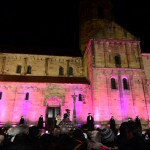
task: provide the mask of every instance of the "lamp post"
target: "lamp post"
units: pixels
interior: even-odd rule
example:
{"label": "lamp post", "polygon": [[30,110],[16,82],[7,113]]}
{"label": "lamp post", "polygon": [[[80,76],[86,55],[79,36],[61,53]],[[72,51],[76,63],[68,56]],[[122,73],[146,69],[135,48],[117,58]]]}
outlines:
{"label": "lamp post", "polygon": [[73,99],[74,106],[73,111],[73,124],[76,125],[76,99],[77,95],[75,95],[75,93],[72,95]]}

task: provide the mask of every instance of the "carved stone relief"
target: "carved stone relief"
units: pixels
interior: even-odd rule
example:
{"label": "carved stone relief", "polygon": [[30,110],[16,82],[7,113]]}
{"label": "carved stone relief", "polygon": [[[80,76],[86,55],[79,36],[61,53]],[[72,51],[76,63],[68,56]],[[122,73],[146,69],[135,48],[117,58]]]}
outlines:
{"label": "carved stone relief", "polygon": [[52,106],[50,107],[55,106],[64,106],[64,100],[65,96],[59,95],[52,94],[54,95],[50,94],[52,95],[46,95],[44,101],[44,106]]}

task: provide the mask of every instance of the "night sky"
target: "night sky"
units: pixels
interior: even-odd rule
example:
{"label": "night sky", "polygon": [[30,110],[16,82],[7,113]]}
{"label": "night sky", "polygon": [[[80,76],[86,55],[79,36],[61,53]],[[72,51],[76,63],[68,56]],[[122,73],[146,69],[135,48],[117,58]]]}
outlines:
{"label": "night sky", "polygon": [[[78,33],[79,29],[78,22],[78,4],[79,0],[71,0],[43,1],[21,0],[22,1],[10,0],[0,1],[0,52],[23,53],[35,54],[52,55],[80,56],[81,54],[79,48],[79,37]],[[140,2],[137,0],[112,0],[114,4],[114,8],[115,12],[116,22],[125,28],[130,32],[136,36],[141,39],[141,48],[142,52],[150,52],[150,40],[149,36],[150,32],[150,12],[149,8],[148,1],[144,1]]]}

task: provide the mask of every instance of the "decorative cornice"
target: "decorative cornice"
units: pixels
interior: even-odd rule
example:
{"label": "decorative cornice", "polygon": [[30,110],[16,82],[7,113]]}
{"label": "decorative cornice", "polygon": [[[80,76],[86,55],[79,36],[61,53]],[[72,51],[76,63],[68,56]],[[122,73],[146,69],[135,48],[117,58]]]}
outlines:
{"label": "decorative cornice", "polygon": [[115,70],[128,71],[144,71],[144,69],[142,68],[138,69],[140,68],[105,68],[97,67],[93,67],[93,69],[97,69],[108,70],[112,70],[110,69]]}
{"label": "decorative cornice", "polygon": [[100,41],[104,42],[117,43],[128,43],[126,42],[134,44],[132,43],[138,43],[139,45],[140,41],[141,40],[129,40],[121,39],[123,40],[117,39],[119,40],[111,39],[97,39],[93,38],[89,40],[93,41],[91,40],[102,42]]}

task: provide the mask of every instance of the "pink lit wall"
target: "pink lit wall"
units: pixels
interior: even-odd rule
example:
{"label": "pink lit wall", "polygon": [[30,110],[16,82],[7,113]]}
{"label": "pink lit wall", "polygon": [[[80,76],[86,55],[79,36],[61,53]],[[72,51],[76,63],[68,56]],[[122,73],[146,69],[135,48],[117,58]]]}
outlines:
{"label": "pink lit wall", "polygon": [[137,115],[144,121],[149,120],[149,116],[147,108],[146,99],[146,94],[143,88],[143,86],[142,79],[140,78],[135,77],[136,73],[136,72],[131,76],[132,80],[128,79],[130,83],[129,84],[129,89],[125,90],[121,81],[124,77],[124,75],[121,76],[121,79],[119,79],[117,73],[116,75],[117,89],[111,89],[111,74],[108,72],[111,72],[111,68],[109,69],[104,69],[106,70],[95,68],[97,69],[93,69],[93,76],[96,78],[93,78],[93,107],[94,117],[96,121],[102,120],[104,121],[108,121],[112,115],[113,116],[119,121],[120,120],[128,120],[126,119],[130,117],[134,120]]}
{"label": "pink lit wall", "polygon": [[[127,41],[118,40],[98,39],[91,39],[87,45],[87,49],[86,52],[88,56],[89,74],[91,86],[91,91],[93,108],[93,112],[94,118],[96,122],[100,122],[104,121],[108,123],[111,116],[114,116],[118,122],[126,120],[130,117],[133,119],[138,115],[143,122],[147,122],[147,124],[150,119],[149,106],[149,100],[150,98],[147,91],[146,83],[146,79],[142,69],[140,65],[142,60],[134,58],[139,58],[139,51],[140,47],[138,41],[134,43]],[[115,79],[117,89],[112,89],[111,84],[111,78]],[[120,57],[120,66],[116,66],[115,57],[116,55]],[[124,89],[123,81],[124,77],[127,81],[128,89]]]}
{"label": "pink lit wall", "polygon": [[[91,101],[90,89],[89,85],[79,84],[57,84],[35,83],[28,83],[2,82],[1,85],[0,89],[2,92],[2,98],[0,101],[0,124],[10,123],[13,124],[17,124],[19,121],[21,116],[24,116],[27,123],[28,124],[37,124],[38,119],[41,114],[45,117],[46,109],[48,107],[62,106],[61,107],[61,115],[63,119],[63,114],[65,113],[65,109],[69,109],[71,110],[71,114],[70,118],[72,119],[73,115],[73,99],[72,95],[75,93],[77,95],[76,102],[76,106],[77,112],[76,110],[77,119],[79,123],[87,121],[86,120],[86,118],[89,112],[92,112]],[[78,95],[81,94],[84,96],[85,102],[81,101],[78,100]],[[25,101],[25,95],[28,91],[29,95],[29,99]]]}
{"label": "pink lit wall", "polygon": [[[110,79],[104,74],[103,74],[101,69],[99,70],[94,70],[93,74],[96,78],[93,78],[93,86],[91,89],[91,85],[81,84],[57,84],[51,83],[53,84],[43,83],[30,83],[0,82],[0,91],[2,91],[2,97],[0,101],[0,124],[10,123],[13,124],[17,124],[19,121],[22,114],[25,118],[27,124],[31,124],[36,125],[39,117],[41,114],[45,117],[47,107],[51,107],[60,106],[61,108],[61,115],[62,119],[65,112],[65,109],[71,109],[71,114],[70,118],[72,121],[73,115],[73,99],[72,95],[75,93],[77,95],[76,102],[76,114],[78,123],[85,123],[88,113],[91,112],[94,118],[95,122],[99,124],[103,121],[108,121],[112,115],[119,121],[125,120],[129,117],[135,118],[136,115],[139,115],[142,120],[148,120],[148,114],[145,101],[143,89],[142,90],[141,85],[135,84],[135,81],[133,80],[130,82],[134,82],[130,90],[126,91],[115,90],[111,90],[110,85]],[[78,94],[83,94],[85,101],[79,101]],[[25,101],[25,95],[28,91],[29,95],[29,99]],[[95,76],[96,73],[99,76]]]}

